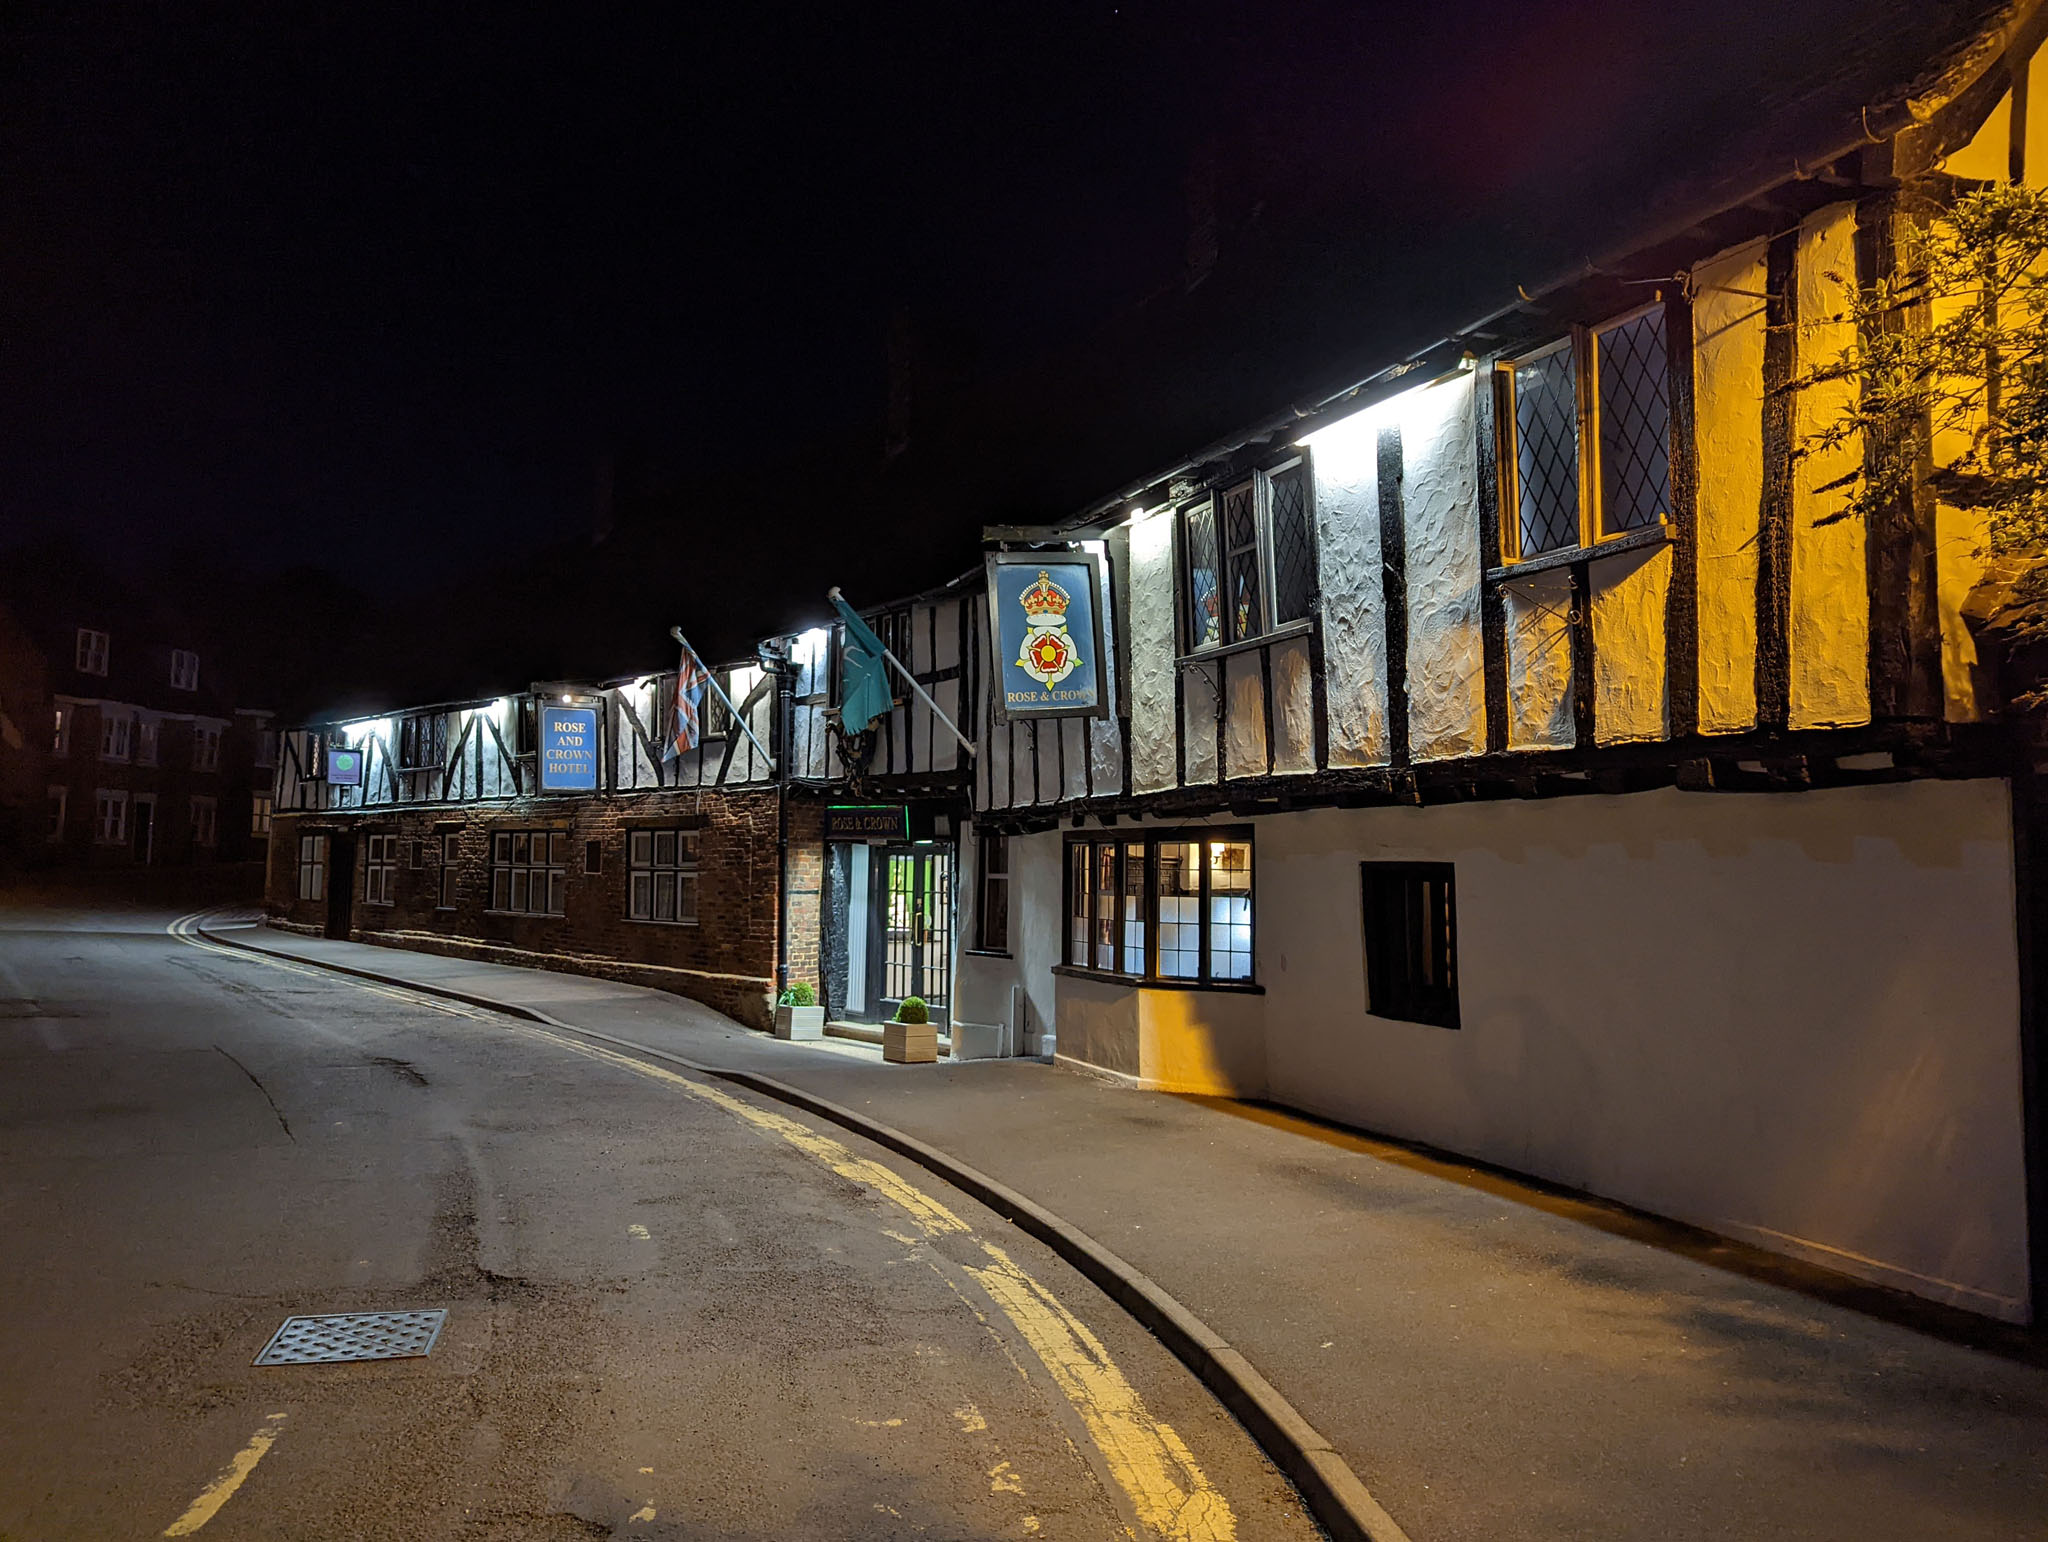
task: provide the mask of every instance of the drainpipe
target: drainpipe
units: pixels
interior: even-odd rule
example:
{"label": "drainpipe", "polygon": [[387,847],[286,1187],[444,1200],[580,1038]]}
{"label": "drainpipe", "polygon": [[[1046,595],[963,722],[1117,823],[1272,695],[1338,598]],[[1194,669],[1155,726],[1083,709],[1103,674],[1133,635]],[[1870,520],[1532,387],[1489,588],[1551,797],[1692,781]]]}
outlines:
{"label": "drainpipe", "polygon": [[778,640],[776,646],[784,650],[773,655],[763,648],[763,663],[776,677],[777,880],[777,945],[774,993],[778,1002],[788,987],[789,915],[789,868],[788,796],[791,772],[791,754],[793,738],[791,668],[786,641]]}

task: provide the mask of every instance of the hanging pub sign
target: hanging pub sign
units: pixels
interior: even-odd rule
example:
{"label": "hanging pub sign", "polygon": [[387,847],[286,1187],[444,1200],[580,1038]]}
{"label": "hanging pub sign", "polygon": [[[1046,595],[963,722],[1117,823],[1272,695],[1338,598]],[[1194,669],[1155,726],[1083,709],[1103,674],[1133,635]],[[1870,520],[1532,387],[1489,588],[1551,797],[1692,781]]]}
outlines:
{"label": "hanging pub sign", "polygon": [[363,749],[329,746],[326,755],[326,780],[332,786],[361,787],[363,780],[365,753]]}
{"label": "hanging pub sign", "polygon": [[539,784],[542,791],[596,791],[598,786],[599,735],[596,708],[555,706],[543,703],[539,707]]}
{"label": "hanging pub sign", "polygon": [[991,641],[997,663],[994,707],[997,721],[1022,718],[1108,715],[1099,597],[1104,590],[1102,558],[1096,553],[1071,549],[1063,552],[989,554],[987,564]]}

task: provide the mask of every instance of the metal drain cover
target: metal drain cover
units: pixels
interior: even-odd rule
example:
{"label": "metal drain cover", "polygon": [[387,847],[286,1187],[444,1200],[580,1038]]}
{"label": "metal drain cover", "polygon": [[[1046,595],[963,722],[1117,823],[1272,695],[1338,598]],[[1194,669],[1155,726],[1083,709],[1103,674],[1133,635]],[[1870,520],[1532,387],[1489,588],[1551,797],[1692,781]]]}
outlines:
{"label": "metal drain cover", "polygon": [[286,1320],[253,1363],[258,1366],[349,1362],[425,1356],[433,1349],[447,1316],[445,1309],[363,1313],[291,1317]]}

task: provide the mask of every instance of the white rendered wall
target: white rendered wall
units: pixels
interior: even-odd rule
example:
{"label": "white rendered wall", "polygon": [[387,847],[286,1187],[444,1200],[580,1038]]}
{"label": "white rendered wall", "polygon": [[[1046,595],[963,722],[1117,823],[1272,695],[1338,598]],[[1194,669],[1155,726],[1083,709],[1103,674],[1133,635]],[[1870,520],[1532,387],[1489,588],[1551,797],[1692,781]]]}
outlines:
{"label": "white rendered wall", "polygon": [[1177,784],[1174,661],[1173,517],[1169,511],[1135,521],[1130,532],[1130,702],[1132,791],[1142,793],[1171,789]]}
{"label": "white rendered wall", "polygon": [[1385,417],[1381,409],[1367,409],[1318,432],[1307,440],[1315,482],[1319,587],[1324,645],[1329,764],[1333,767],[1381,766],[1390,761],[1387,713],[1385,608],[1377,472],[1378,434]]}
{"label": "white rendered wall", "polygon": [[[1679,793],[1293,814],[1256,822],[1257,933],[1269,1096],[1320,1114],[1490,1160],[1973,1310],[2020,1321],[2027,1300],[2012,860],[2005,784],[1978,780],[1753,796]],[[1456,1031],[1373,1018],[1365,1010],[1359,862],[1367,858],[1455,862],[1462,1028]]]}
{"label": "white rendered wall", "polygon": [[1403,497],[1408,614],[1407,658],[1411,757],[1419,762],[1485,753],[1483,649],[1481,639],[1481,547],[1477,501],[1477,449],[1473,411],[1474,376],[1466,374],[1402,397]]}
{"label": "white rendered wall", "polygon": [[1569,623],[1571,602],[1569,573],[1563,569],[1551,569],[1511,578],[1502,585],[1505,617],[1509,717],[1508,744],[1510,749],[1567,748],[1577,742],[1571,696],[1572,660]]}
{"label": "white rendered wall", "polygon": [[1668,734],[1667,647],[1666,606],[1673,559],[1669,545],[1637,550],[1594,560],[1590,565],[1590,611],[1593,646],[1594,728],[1596,741],[1602,744],[1663,739]]}
{"label": "white rendered wall", "polygon": [[1059,961],[1063,887],[1061,834],[1057,830],[1026,837],[1011,837],[1008,847],[1011,887],[1009,957],[967,952],[966,942],[973,937],[975,878],[971,853],[978,848],[971,830],[962,840],[962,895],[953,1016],[967,1023],[1009,1025],[1012,985],[1025,986],[1027,1043],[1009,1046],[1013,1053],[1036,1054],[1052,1052],[1055,1017],[1052,966]]}

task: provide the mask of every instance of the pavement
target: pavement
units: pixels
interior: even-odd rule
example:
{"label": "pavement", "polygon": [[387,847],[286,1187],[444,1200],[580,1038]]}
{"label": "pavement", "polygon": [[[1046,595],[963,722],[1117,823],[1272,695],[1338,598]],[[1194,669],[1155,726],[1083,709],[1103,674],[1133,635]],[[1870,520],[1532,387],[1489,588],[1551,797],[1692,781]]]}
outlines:
{"label": "pavement", "polygon": [[[200,1535],[202,1542],[263,1538],[687,1539],[692,1542],[929,1538],[1310,1542],[1317,1532],[1288,1483],[1186,1368],[1057,1255],[912,1164],[781,1105],[529,1022],[167,932],[171,914],[0,904],[0,1540]],[[441,1338],[426,1357],[284,1368],[251,1364],[287,1315],[446,1310]]]}
{"label": "pavement", "polygon": [[1944,1313],[1668,1223],[1261,1106],[1147,1093],[1032,1060],[890,1067],[857,1047],[780,1043],[682,998],[607,981],[228,926],[219,935],[314,962],[501,1003],[700,1064],[763,1074],[929,1143],[1041,1205],[1137,1268],[1234,1347],[1336,1451],[1415,1542],[1508,1538],[1721,1539],[1733,1537],[2048,1539],[2048,1374],[2037,1338]]}

